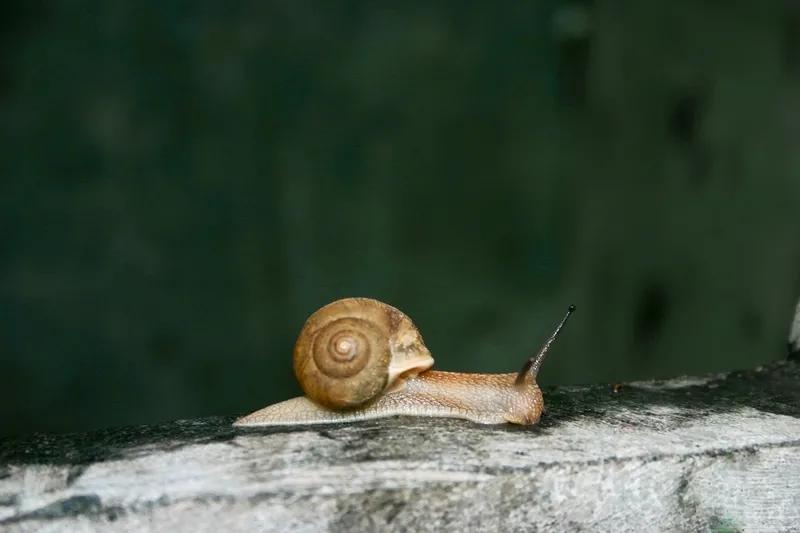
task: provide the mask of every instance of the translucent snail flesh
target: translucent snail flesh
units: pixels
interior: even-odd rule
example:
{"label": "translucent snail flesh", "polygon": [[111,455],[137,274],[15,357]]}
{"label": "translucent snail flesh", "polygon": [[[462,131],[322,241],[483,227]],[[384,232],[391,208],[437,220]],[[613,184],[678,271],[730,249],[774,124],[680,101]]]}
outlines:
{"label": "translucent snail flesh", "polygon": [[306,395],[266,407],[236,420],[234,426],[259,426],[346,422],[400,415],[460,418],[483,424],[536,424],[544,409],[542,394],[536,382],[537,373],[545,355],[575,307],[573,305],[535,357],[530,358],[519,372],[496,374],[461,373],[430,370],[434,362],[417,329],[408,316],[390,305],[369,298],[347,298],[328,304],[311,315],[302,330],[294,349],[294,371]]}

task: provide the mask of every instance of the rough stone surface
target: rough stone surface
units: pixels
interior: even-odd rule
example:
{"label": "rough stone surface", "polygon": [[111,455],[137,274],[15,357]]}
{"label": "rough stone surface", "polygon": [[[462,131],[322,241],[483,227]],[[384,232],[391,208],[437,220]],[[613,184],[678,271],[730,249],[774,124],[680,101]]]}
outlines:
{"label": "rough stone surface", "polygon": [[789,361],[749,371],[699,378],[545,390],[548,411],[539,427],[486,426],[446,419],[394,418],[342,425],[244,430],[231,428],[232,416],[70,435],[37,435],[0,442],[0,528],[4,531],[295,531],[452,530],[517,531],[574,530],[611,531],[788,531],[800,528],[800,364]]}

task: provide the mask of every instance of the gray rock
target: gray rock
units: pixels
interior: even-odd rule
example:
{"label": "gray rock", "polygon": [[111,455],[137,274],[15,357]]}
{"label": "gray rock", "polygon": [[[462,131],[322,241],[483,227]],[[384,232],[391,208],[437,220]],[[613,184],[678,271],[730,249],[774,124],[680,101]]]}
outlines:
{"label": "gray rock", "polygon": [[43,435],[0,441],[0,529],[7,531],[303,531],[446,530],[523,531],[564,530],[621,531],[787,531],[800,527],[800,364],[785,361],[755,370],[708,377],[545,390],[548,412],[537,427],[485,426],[447,419],[394,418],[343,425],[245,430],[231,428],[232,416],[70,435]]}

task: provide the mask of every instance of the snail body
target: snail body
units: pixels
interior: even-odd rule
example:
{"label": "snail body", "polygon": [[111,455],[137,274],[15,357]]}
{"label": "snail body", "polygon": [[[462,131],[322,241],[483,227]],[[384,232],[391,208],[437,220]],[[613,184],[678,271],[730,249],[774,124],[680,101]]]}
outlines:
{"label": "snail body", "polygon": [[294,371],[306,395],[265,407],[235,421],[235,426],[257,426],[347,422],[401,415],[414,416],[460,418],[483,424],[512,423],[526,425],[538,423],[544,408],[543,397],[535,379],[544,356],[574,307],[567,314],[537,355],[527,361],[520,372],[495,374],[461,373],[431,370],[433,359],[416,327],[406,315],[390,305],[368,298],[348,298],[328,304],[309,317],[297,341],[294,352]]}

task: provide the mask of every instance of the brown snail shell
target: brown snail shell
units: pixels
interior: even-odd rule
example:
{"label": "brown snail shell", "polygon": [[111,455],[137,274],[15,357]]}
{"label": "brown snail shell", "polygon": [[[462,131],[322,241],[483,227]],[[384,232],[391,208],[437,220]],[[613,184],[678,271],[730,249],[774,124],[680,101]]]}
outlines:
{"label": "brown snail shell", "polygon": [[411,377],[431,367],[434,361],[419,332],[409,317],[390,305],[368,298],[346,298],[322,307],[308,318],[297,340],[294,351],[294,372],[307,397],[319,404],[332,409],[356,408],[369,402],[391,387],[401,378]]}

